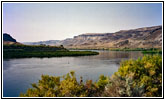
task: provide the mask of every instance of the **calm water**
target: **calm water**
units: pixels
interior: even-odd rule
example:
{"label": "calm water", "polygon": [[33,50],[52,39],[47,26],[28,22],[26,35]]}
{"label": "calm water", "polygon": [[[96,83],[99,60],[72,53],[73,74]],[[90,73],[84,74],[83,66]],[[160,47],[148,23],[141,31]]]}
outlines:
{"label": "calm water", "polygon": [[18,96],[21,92],[25,93],[27,89],[31,87],[30,83],[36,83],[40,78],[42,74],[44,74],[60,76],[65,74],[72,70],[74,70],[76,73],[78,80],[80,76],[84,76],[83,77],[84,82],[87,79],[92,79],[93,81],[97,81],[98,77],[102,74],[107,75],[105,76],[110,76],[115,72],[118,70],[120,61],[125,60],[131,58],[135,59],[144,55],[140,52],[135,52],[111,51],[97,51],[101,54],[93,56],[73,57],[64,57],[44,58],[32,58],[16,59],[12,59],[4,60],[3,63],[3,96],[6,97],[14,97]]}

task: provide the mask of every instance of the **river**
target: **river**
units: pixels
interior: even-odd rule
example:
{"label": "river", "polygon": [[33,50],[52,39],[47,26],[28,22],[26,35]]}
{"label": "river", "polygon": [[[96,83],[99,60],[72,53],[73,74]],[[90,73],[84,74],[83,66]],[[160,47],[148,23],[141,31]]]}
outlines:
{"label": "river", "polygon": [[3,96],[6,97],[18,97],[21,92],[25,93],[27,89],[31,87],[31,83],[36,83],[40,79],[42,74],[53,75],[60,76],[64,75],[73,70],[75,71],[77,79],[79,80],[80,76],[82,76],[84,81],[88,79],[90,79],[94,81],[97,81],[100,75],[103,74],[106,76],[110,76],[115,72],[118,70],[121,61],[124,60],[132,58],[133,59],[138,59],[136,58],[141,57],[144,55],[140,52],[136,51],[126,51],[128,52],[120,51],[98,51],[99,55],[90,56],[72,57],[63,57],[43,58],[31,58],[11,59],[4,59],[3,62]]}

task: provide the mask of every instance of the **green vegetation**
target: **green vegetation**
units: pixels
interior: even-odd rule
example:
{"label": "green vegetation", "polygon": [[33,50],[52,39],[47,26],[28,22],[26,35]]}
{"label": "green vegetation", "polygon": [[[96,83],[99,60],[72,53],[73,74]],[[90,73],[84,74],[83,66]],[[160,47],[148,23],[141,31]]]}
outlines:
{"label": "green vegetation", "polygon": [[51,46],[39,45],[35,46],[23,45],[3,45],[3,58],[22,58],[37,57],[55,57],[70,56],[82,56],[93,55],[97,55],[98,53],[99,52],[85,51],[70,51],[64,48],[62,45],[58,47],[56,46]]}
{"label": "green vegetation", "polygon": [[113,48],[108,50],[113,51],[155,51],[159,50],[160,52],[160,48]]}
{"label": "green vegetation", "polygon": [[161,97],[162,95],[162,57],[159,55],[146,55],[142,58],[140,58],[136,60],[132,60],[124,61],[122,62],[118,71],[111,77],[106,77],[103,75],[100,76],[98,81],[96,82],[92,82],[92,80],[88,80],[84,83],[81,76],[80,81],[79,83],[75,77],[75,73],[72,71],[66,75],[61,77],[59,76],[55,76],[43,75],[41,76],[41,80],[39,80],[38,84],[32,84],[33,88],[28,89],[26,93],[25,94],[21,93],[20,96],[25,97],[93,97],[91,96],[98,97],[104,96],[111,97],[143,97],[141,96],[150,97]]}
{"label": "green vegetation", "polygon": [[162,50],[159,48],[108,48],[110,49],[106,48],[101,48],[95,49],[97,48],[93,49],[82,49],[74,48],[70,48],[70,50],[104,50],[117,51],[140,51],[144,54],[162,54]]}
{"label": "green vegetation", "polygon": [[39,52],[35,51],[30,51],[32,52],[28,51],[30,52],[26,51],[6,51],[3,53],[3,57],[6,58],[23,58],[38,57],[56,57],[71,56],[82,56],[97,55],[98,53],[99,52],[85,51],[54,51],[56,52],[50,51],[37,51]]}
{"label": "green vegetation", "polygon": [[140,51],[144,54],[162,54],[162,50],[159,48],[120,48],[122,49],[118,48],[114,48],[116,49],[109,49],[112,51]]}
{"label": "green vegetation", "polygon": [[162,50],[151,50],[149,51],[142,51],[143,54],[162,54]]}
{"label": "green vegetation", "polygon": [[[43,79],[39,80],[38,84],[32,84],[33,88],[29,89],[28,89],[26,94],[21,93],[20,96],[25,97],[77,97],[94,96],[99,96],[103,90],[104,89],[99,89],[99,87],[98,85],[93,83],[92,80],[89,80],[84,84],[81,79],[80,82],[78,82],[75,76],[75,75],[74,71],[71,71],[71,72],[64,76],[60,77],[59,76],[55,77],[47,75],[42,75],[41,78]],[[60,80],[60,78],[63,78],[63,80]]]}

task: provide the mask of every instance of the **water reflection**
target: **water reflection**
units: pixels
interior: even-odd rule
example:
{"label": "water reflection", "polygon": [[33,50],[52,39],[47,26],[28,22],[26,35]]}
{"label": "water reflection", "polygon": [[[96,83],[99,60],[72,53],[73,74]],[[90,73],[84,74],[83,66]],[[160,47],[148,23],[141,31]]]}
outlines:
{"label": "water reflection", "polygon": [[130,52],[126,51],[104,51],[100,52],[100,55],[96,56],[96,57],[104,59],[116,59],[121,58],[119,59],[124,58],[135,58],[143,56],[143,54],[141,52],[137,51],[128,51]]}

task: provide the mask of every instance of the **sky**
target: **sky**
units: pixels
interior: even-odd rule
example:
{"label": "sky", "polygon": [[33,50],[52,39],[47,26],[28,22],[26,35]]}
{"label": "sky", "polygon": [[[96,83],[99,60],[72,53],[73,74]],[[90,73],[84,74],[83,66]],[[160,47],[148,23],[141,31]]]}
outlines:
{"label": "sky", "polygon": [[153,26],[162,25],[162,3],[3,3],[3,33],[8,33],[19,42],[32,42],[50,40],[61,40],[75,36],[85,33],[110,33],[115,32],[121,30],[136,29],[134,28],[148,27]]}

